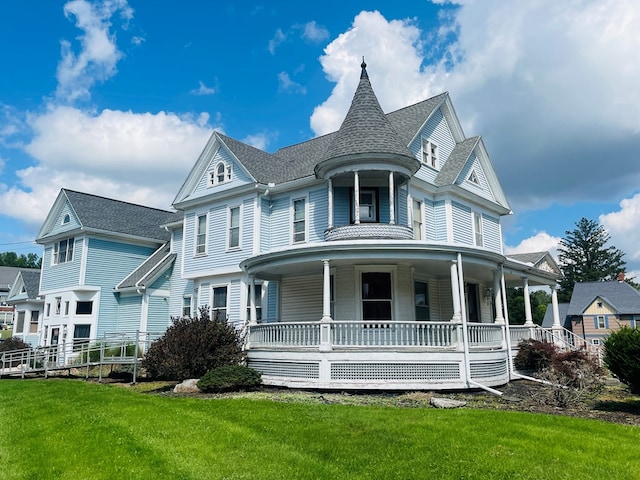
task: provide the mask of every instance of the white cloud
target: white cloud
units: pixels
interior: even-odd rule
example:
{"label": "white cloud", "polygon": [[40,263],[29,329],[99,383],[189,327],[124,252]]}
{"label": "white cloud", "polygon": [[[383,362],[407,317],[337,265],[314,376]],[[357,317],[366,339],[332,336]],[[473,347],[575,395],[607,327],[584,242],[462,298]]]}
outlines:
{"label": "white cloud", "polygon": [[557,248],[561,239],[557,237],[552,236],[545,232],[540,232],[533,236],[523,240],[517,246],[509,246],[505,245],[505,255],[513,254],[537,252],[549,251],[554,258],[557,258]]}
{"label": "white cloud", "polygon": [[201,81],[199,81],[199,87],[190,91],[191,94],[199,96],[206,95],[212,95],[216,93],[217,89],[213,87],[208,87]]}
{"label": "white cloud", "polygon": [[266,131],[258,133],[248,135],[241,141],[257,148],[266,151],[272,141],[277,139],[278,133],[274,131]]}
{"label": "white cloud", "polygon": [[599,223],[603,225],[605,229],[610,235],[610,240],[609,244],[614,246],[622,251],[626,254],[624,258],[630,268],[640,269],[640,193],[630,198],[623,199],[620,203],[620,210],[599,216]]}
{"label": "white cloud", "polygon": [[303,33],[301,37],[313,43],[321,43],[329,38],[329,31],[323,26],[317,24],[316,21],[310,21],[302,26]]}
{"label": "white cloud", "polygon": [[117,71],[116,65],[122,54],[117,48],[114,34],[110,32],[111,19],[115,13],[120,12],[122,18],[128,21],[132,18],[133,12],[125,0],[112,0],[94,3],[90,3],[85,0],[73,0],[64,4],[64,12],[68,19],[74,18],[76,26],[84,33],[78,37],[81,45],[81,51],[77,55],[73,52],[71,43],[65,40],[61,41],[62,57],[58,65],[57,73],[58,87],[56,94],[59,99],[72,102],[78,99],[87,99],[90,95],[90,88],[98,81],[103,81],[114,75]]}
{"label": "white cloud", "polygon": [[[59,106],[42,115],[30,118],[29,122],[35,135],[24,149],[37,161],[37,165],[17,172],[21,186],[0,185],[0,209],[7,214],[35,223],[42,222],[60,188],[64,187],[162,208],[169,208],[175,194],[211,134],[208,115],[184,116],[162,112],[155,114],[105,110],[95,115],[71,107]],[[14,205],[22,206],[18,212]]]}
{"label": "white cloud", "polygon": [[269,52],[273,55],[275,54],[275,49],[286,40],[286,36],[282,30],[282,29],[278,28],[275,33],[271,40],[269,41],[268,48]]}
{"label": "white cloud", "polygon": [[300,84],[292,80],[291,79],[288,73],[283,71],[278,74],[279,91],[283,91],[287,92],[296,93],[306,94],[307,92],[306,88]]}

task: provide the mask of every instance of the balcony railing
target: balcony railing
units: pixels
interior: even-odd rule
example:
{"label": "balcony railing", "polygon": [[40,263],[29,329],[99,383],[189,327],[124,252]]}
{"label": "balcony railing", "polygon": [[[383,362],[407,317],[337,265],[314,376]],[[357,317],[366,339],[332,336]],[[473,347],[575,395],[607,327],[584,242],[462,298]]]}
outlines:
{"label": "balcony railing", "polygon": [[[411,347],[453,350],[462,350],[462,325],[458,323],[442,322],[410,322],[396,321],[390,322],[335,321],[328,323],[313,322],[297,323],[289,322],[253,325],[249,329],[248,343],[251,349],[268,348],[319,348],[323,346],[333,348],[358,348],[367,347],[386,348]],[[503,326],[494,324],[468,324],[469,348],[495,348],[503,347]],[[321,329],[326,329],[328,333],[327,338],[321,337]]]}
{"label": "balcony railing", "polygon": [[362,223],[360,224],[354,224],[332,227],[325,230],[325,241],[368,239],[413,240],[413,229],[405,225],[370,223]]}

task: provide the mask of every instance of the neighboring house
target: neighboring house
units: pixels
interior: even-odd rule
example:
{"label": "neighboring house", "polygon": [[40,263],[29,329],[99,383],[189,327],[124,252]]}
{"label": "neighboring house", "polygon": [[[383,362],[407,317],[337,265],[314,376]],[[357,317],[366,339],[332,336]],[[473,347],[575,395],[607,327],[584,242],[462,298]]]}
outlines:
{"label": "neighboring house", "polygon": [[[461,388],[504,384],[510,379],[508,344],[522,338],[506,328],[505,287],[554,286],[561,273],[549,253],[511,256],[504,255],[500,217],[512,213],[481,137],[466,138],[447,92],[385,115],[380,107],[363,64],[361,75],[350,109],[338,131],[269,154],[217,132],[213,134],[174,200],[173,206],[184,213],[184,224],[173,228],[174,251],[178,253],[183,285],[172,293],[172,313],[181,299],[185,310],[204,307],[247,332],[248,365],[262,372],[265,384],[320,388]],[[527,301],[525,317],[532,319]]]}
{"label": "neighboring house", "polygon": [[14,283],[18,273],[22,271],[39,271],[37,270],[18,267],[0,266],[0,328],[8,328],[13,324],[14,318],[14,306],[7,302],[9,294]]}
{"label": "neighboring house", "polygon": [[39,346],[42,327],[43,300],[39,295],[40,276],[41,274],[40,270],[24,269],[20,269],[15,278],[7,297],[7,303],[15,309],[16,315],[16,319],[13,326],[13,336],[21,339],[26,343],[34,347]]}
{"label": "neighboring house", "polygon": [[112,333],[154,329],[165,330],[169,323],[170,278],[173,272],[174,255],[169,252],[170,232],[162,226],[180,220],[181,214],[142,206],[69,190],[62,188],[35,240],[44,247],[39,294],[45,303],[38,345],[55,345],[73,342],[73,346]]}
{"label": "neighboring house", "polygon": [[624,276],[622,273],[618,281],[590,282],[576,283],[572,295],[567,311],[566,318],[567,326],[575,335],[584,339],[594,345],[600,345],[609,333],[616,330],[625,325],[633,328],[640,324],[640,292],[624,281]]}

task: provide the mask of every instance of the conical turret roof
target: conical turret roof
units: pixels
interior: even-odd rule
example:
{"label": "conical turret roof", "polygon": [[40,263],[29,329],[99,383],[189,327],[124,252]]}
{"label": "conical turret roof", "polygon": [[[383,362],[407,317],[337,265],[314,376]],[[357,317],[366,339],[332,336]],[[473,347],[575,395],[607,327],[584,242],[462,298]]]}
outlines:
{"label": "conical turret roof", "polygon": [[360,80],[348,112],[340,128],[316,168],[320,167],[322,163],[342,157],[360,157],[364,158],[369,156],[378,158],[387,156],[396,160],[403,157],[413,166],[416,162],[415,158],[393,127],[384,113],[372,88],[363,58]]}

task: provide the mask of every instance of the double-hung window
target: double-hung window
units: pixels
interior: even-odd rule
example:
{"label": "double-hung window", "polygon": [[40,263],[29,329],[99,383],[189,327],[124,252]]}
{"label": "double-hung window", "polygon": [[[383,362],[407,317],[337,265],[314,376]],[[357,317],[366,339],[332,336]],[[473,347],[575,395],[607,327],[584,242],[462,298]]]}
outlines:
{"label": "double-hung window", "polygon": [[30,322],[29,333],[33,334],[38,332],[39,311],[32,311],[31,314]]}
{"label": "double-hung window", "polygon": [[304,242],[306,239],[306,201],[304,198],[293,200],[293,242],[296,243]]}
{"label": "double-hung window", "polygon": [[414,294],[415,312],[415,316],[416,320],[421,321],[426,321],[430,320],[429,294],[428,293],[428,283],[424,282],[416,281],[414,283]]}
{"label": "double-hung window", "polygon": [[473,221],[474,229],[475,245],[482,247],[483,245],[483,241],[482,218],[482,214],[475,212],[473,212]]}
{"label": "double-hung window", "polygon": [[212,314],[212,319],[222,320],[227,321],[227,286],[222,286],[213,288]]}
{"label": "double-hung window", "polygon": [[207,234],[207,214],[197,216],[196,222],[196,240],[195,255],[202,255],[206,254]]}
{"label": "double-hung window", "polygon": [[240,247],[240,206],[229,208],[228,219],[228,248],[231,249]]}
{"label": "double-hung window", "polygon": [[183,297],[182,308],[182,317],[189,318],[191,318],[192,314],[192,297],[190,296],[185,296]]}
{"label": "double-hung window", "polygon": [[421,202],[413,198],[413,232],[415,240],[423,240],[423,217],[422,202]]}
{"label": "double-hung window", "polygon": [[[391,274],[388,272],[362,272],[361,278],[362,318],[365,321],[388,321],[392,320],[392,285]],[[378,327],[383,325],[373,324],[372,326]]]}
{"label": "double-hung window", "polygon": [[74,240],[73,238],[69,238],[55,243],[53,253],[53,264],[59,264],[71,262],[73,260]]}
{"label": "double-hung window", "polygon": [[607,328],[605,316],[601,315],[598,315],[596,319],[596,328],[599,329],[603,329]]}
{"label": "double-hung window", "polygon": [[422,162],[427,165],[433,168],[438,169],[438,146],[434,142],[429,140],[425,138],[422,138]]}

